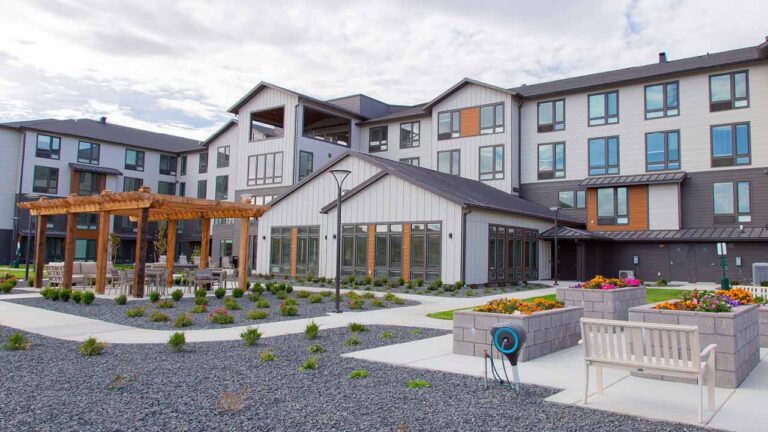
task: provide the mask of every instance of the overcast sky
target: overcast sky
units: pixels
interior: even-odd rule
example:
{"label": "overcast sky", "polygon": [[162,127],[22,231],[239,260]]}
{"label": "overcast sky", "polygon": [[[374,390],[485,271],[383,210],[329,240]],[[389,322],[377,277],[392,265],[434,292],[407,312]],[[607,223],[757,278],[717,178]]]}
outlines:
{"label": "overcast sky", "polygon": [[361,92],[392,104],[413,104],[428,101],[465,76],[506,87],[655,62],[660,50],[673,59],[760,44],[767,33],[768,2],[764,0],[588,1],[455,0],[429,1],[223,1],[76,1],[0,0],[0,121],[51,117],[71,118],[108,116],[110,122],[203,139],[229,118],[225,110],[261,80],[324,99]]}

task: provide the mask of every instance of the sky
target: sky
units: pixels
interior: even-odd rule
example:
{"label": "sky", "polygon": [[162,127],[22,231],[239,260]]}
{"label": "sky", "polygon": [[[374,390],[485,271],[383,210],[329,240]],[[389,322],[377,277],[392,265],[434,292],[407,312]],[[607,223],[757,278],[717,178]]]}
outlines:
{"label": "sky", "polygon": [[203,140],[231,117],[226,110],[258,83],[264,80],[323,100],[361,92],[388,103],[409,105],[426,102],[467,76],[505,88],[656,62],[659,51],[665,51],[670,60],[760,44],[768,33],[768,2],[763,0],[535,1],[506,0],[268,1],[245,0],[197,1],[0,0],[0,122],[40,118],[98,118],[105,115],[113,123]]}

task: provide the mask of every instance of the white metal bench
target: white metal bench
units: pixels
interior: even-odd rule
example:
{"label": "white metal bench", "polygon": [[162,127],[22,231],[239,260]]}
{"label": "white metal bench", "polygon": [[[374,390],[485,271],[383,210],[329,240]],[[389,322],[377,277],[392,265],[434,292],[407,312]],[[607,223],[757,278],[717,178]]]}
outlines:
{"label": "white metal bench", "polygon": [[589,391],[589,366],[595,367],[596,377],[597,393],[603,395],[602,371],[603,367],[634,372],[639,372],[668,377],[696,379],[699,389],[699,399],[698,410],[700,423],[704,421],[703,409],[704,395],[703,385],[706,381],[708,397],[708,409],[714,412],[715,368],[715,355],[716,345],[712,344],[700,351],[698,327],[582,318],[581,322],[582,334],[585,356],[585,380],[584,403],[587,403]]}

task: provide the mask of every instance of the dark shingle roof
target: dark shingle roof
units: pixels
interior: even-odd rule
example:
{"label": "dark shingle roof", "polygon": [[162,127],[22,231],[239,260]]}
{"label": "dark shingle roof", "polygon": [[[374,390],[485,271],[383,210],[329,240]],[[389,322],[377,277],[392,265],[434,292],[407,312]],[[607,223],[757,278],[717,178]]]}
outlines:
{"label": "dark shingle roof", "polygon": [[644,184],[654,184],[675,183],[682,182],[686,176],[685,172],[680,171],[674,172],[657,173],[637,175],[590,177],[586,178],[580,182],[580,186],[594,187],[621,186]]}
{"label": "dark shingle roof", "polygon": [[70,119],[66,120],[50,119],[4,123],[0,125],[12,128],[27,128],[55,134],[69,135],[82,138],[114,143],[130,146],[174,153],[192,150],[201,146],[199,141],[176,136],[133,128],[110,123],[102,123],[98,121],[87,119]]}
{"label": "dark shingle roof", "polygon": [[719,228],[690,228],[675,230],[624,231],[606,232],[595,232],[595,233],[616,241],[715,241],[738,240],[768,240],[768,229],[761,227],[762,228],[745,227],[743,231],[736,227],[721,227]]}
{"label": "dark shingle roof", "polygon": [[121,171],[117,169],[97,165],[83,164],[74,163],[70,162],[68,165],[75,171],[88,172],[97,174],[116,175],[124,175]]}

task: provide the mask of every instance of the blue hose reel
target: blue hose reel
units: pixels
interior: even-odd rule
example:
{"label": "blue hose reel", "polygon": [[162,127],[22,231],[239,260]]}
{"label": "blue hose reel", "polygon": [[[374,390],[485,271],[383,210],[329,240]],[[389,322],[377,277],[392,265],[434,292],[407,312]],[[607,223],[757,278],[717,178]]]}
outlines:
{"label": "blue hose reel", "polygon": [[[516,322],[506,322],[494,325],[490,331],[491,337],[490,352],[485,352],[485,382],[487,388],[488,382],[488,364],[490,364],[494,381],[501,385],[505,385],[520,391],[520,386],[519,375],[517,367],[518,360],[527,339],[526,331],[523,329],[522,325]],[[494,358],[495,351],[507,358],[511,366],[513,378],[510,381],[505,363],[501,361],[503,376],[497,368]]]}

